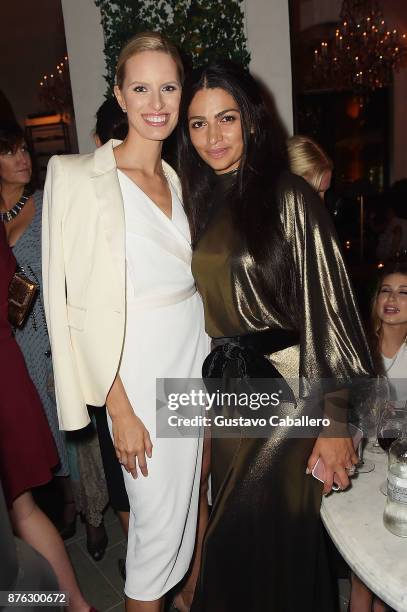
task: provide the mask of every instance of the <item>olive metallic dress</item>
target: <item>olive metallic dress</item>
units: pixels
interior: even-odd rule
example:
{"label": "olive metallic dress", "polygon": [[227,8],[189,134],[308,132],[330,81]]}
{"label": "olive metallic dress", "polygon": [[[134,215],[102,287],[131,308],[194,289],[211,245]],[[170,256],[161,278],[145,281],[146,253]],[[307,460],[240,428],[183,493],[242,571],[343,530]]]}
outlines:
{"label": "olive metallic dress", "polygon": [[[192,607],[193,612],[330,612],[337,609],[337,599],[332,580],[320,517],[322,484],[304,472],[316,438],[292,437],[290,429],[278,427],[266,438],[246,437],[243,430],[233,438],[212,438],[212,478],[214,504],[203,546],[201,570]],[[293,325],[284,308],[278,307],[267,282],[260,282],[255,263],[248,251],[244,238],[236,231],[231,212],[232,202],[225,185],[231,176],[218,177],[214,196],[218,203],[196,247],[193,257],[192,270],[204,303],[206,332],[218,343],[236,348],[233,338],[258,337],[285,330],[298,340],[287,342],[287,347],[260,355],[286,379],[328,379],[345,382],[356,377],[366,377],[372,373],[371,360],[356,305],[333,226],[323,203],[304,181],[287,173],[281,178],[278,194],[284,238],[288,241],[294,268],[296,287],[287,287],[288,299],[295,300],[296,321]],[[221,376],[235,376],[236,364],[243,352],[233,359],[233,351],[215,349],[220,357],[230,355]],[[284,413],[299,417],[307,404],[298,398],[296,406],[286,408]],[[261,369],[253,375],[264,376]],[[223,194],[223,201],[219,202],[219,193]]]}

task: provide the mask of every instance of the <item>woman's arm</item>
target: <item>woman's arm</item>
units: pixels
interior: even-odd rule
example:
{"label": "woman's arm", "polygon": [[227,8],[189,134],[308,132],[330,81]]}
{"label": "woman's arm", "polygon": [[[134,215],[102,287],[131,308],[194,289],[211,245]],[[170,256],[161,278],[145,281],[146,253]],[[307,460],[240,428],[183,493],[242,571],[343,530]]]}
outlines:
{"label": "woman's arm", "polygon": [[312,391],[314,384],[322,388],[325,403],[324,412],[332,421],[331,426],[321,432],[308,461],[308,469],[312,470],[319,456],[324,461],[327,477],[324,489],[325,494],[331,489],[334,473],[338,484],[344,488],[349,484],[346,468],[350,468],[356,459],[352,444],[345,427],[347,419],[346,389],[356,379],[373,375],[373,367],[360,316],[344,262],[339,242],[328,212],[317,194],[300,177],[288,177],[283,185],[283,222],[288,243],[292,245],[295,265],[299,308],[297,325],[300,331],[300,380],[305,398]]}
{"label": "woman's arm", "polygon": [[42,218],[42,272],[44,307],[53,358],[53,364],[55,383],[55,391],[60,428],[66,430],[74,430],[84,428],[90,421],[85,399],[82,392],[70,335],[67,312],[64,240],[64,215],[68,205],[68,182],[62,162],[58,156],[54,156],[49,161],[44,191]]}
{"label": "woman's arm", "polygon": [[140,419],[136,416],[128,398],[124,387],[119,375],[117,375],[107,397],[106,403],[109,414],[112,420],[112,428],[115,450],[119,461],[134,478],[138,477],[135,457],[137,461],[140,472],[146,477],[148,473],[146,457],[151,458],[153,445],[152,445],[149,433]]}

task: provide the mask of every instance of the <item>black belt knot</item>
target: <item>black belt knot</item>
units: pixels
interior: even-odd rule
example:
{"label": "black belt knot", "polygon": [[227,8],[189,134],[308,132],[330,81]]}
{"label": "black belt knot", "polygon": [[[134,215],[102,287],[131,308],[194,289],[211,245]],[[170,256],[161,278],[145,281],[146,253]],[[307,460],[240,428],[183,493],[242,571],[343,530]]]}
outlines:
{"label": "black belt knot", "polygon": [[273,387],[273,379],[279,379],[278,386],[284,389],[284,400],[293,401],[292,391],[288,384],[282,381],[282,376],[274,366],[265,356],[299,343],[299,336],[298,332],[282,329],[268,330],[238,336],[213,338],[214,348],[203,363],[203,379],[219,379],[230,378],[243,379],[247,381],[251,379],[268,379]]}

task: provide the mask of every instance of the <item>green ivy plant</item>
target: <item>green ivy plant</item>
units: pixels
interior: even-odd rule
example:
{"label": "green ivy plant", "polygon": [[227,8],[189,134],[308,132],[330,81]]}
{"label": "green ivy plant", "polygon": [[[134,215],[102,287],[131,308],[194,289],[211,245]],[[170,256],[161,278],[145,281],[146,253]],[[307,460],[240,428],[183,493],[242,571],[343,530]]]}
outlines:
{"label": "green ivy plant", "polygon": [[113,0],[95,0],[96,7],[100,7],[105,41],[106,73],[105,78],[108,84],[108,94],[112,91],[114,80],[115,68],[119,52],[125,42],[138,32],[149,30],[162,32],[183,51],[187,65],[198,66],[216,59],[228,59],[245,66],[249,65],[250,55],[246,46],[246,39],[244,31],[244,16],[241,8],[242,0]]}

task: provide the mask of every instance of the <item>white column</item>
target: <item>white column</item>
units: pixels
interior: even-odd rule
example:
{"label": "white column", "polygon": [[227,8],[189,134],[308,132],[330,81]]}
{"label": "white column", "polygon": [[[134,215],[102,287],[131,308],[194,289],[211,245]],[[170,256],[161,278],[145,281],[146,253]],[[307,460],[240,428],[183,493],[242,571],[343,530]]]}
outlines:
{"label": "white column", "polygon": [[94,0],[62,0],[62,5],[65,27],[65,32],[68,54],[79,150],[81,154],[93,151],[95,147],[92,134],[95,124],[95,113],[103,101],[107,85],[103,76],[105,72],[105,61],[103,52],[104,42],[100,11],[95,5]]}
{"label": "white column", "polygon": [[254,75],[260,78],[273,95],[278,112],[289,135],[293,133],[292,81],[291,66],[290,35],[288,0],[245,0],[245,11],[248,45],[251,55],[251,61],[250,68]]}

